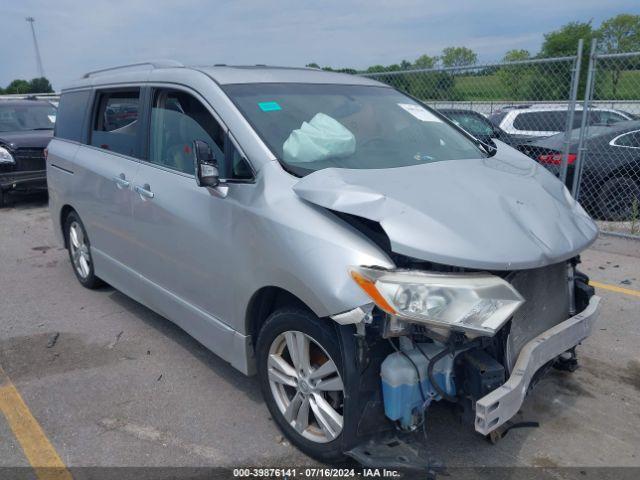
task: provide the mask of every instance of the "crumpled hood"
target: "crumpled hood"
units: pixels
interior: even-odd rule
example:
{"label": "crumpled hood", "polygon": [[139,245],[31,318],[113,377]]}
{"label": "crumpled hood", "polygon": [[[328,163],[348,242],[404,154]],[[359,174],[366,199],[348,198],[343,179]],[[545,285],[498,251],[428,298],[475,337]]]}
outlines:
{"label": "crumpled hood", "polygon": [[500,142],[496,156],[484,159],[444,161],[407,167],[374,170],[326,169],[315,172],[301,179],[293,188],[297,195],[305,200],[325,208],[366,218],[378,222],[387,234],[394,252],[427,261],[468,268],[494,270],[513,270],[539,267],[571,258],[590,245],[597,237],[597,227],[580,205],[565,194],[563,184],[539,164]]}

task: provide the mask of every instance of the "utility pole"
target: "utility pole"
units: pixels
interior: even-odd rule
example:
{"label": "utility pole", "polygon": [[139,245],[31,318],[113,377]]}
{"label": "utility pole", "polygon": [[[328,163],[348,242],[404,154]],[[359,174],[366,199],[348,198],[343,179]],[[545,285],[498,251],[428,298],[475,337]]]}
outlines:
{"label": "utility pole", "polygon": [[26,17],[25,20],[29,22],[32,34],[34,45],[35,50],[38,73],[41,78],[45,76],[43,67],[41,57],[37,40],[34,26],[35,18],[33,17]]}

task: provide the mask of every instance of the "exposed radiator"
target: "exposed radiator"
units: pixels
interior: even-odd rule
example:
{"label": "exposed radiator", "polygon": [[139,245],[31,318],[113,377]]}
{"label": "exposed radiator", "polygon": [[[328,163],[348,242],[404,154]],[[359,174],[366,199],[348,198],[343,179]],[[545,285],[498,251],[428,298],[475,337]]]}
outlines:
{"label": "exposed radiator", "polygon": [[508,278],[512,284],[525,299],[526,301],[516,312],[513,317],[510,332],[506,342],[505,355],[506,368],[511,372],[522,347],[533,338],[548,329],[567,319],[569,315],[569,300],[567,264],[564,262],[536,269],[524,270],[515,272]]}

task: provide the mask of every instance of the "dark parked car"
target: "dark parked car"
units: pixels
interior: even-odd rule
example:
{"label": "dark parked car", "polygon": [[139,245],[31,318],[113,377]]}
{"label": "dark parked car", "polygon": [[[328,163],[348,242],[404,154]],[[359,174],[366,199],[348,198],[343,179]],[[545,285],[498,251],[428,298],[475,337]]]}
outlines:
{"label": "dark parked car", "polygon": [[512,145],[514,144],[512,136],[494,124],[487,118],[476,111],[464,109],[438,109],[438,111],[468,132],[485,143],[493,144],[492,139],[497,139],[507,144]]}
{"label": "dark parked car", "polygon": [[[587,156],[584,164],[579,199],[583,206],[594,215],[604,220],[628,220],[633,216],[634,203],[640,203],[640,121],[628,121],[609,126],[590,126],[586,142]],[[559,176],[563,150],[564,132],[553,136],[531,142],[519,147],[521,151],[545,166],[555,174]],[[579,129],[574,129],[572,134],[568,158],[568,167],[567,186],[573,183],[574,168],[577,157]]]}
{"label": "dark parked car", "polygon": [[26,192],[46,190],[46,174],[44,150],[52,137],[56,116],[56,108],[50,103],[46,101],[24,99],[26,100],[0,100],[0,207],[4,206],[8,192]]}

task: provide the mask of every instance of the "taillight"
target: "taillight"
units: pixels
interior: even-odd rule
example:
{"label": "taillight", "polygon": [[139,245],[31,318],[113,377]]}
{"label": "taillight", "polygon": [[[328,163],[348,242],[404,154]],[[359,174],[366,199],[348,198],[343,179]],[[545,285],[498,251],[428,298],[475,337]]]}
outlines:
{"label": "taillight", "polygon": [[[540,163],[544,164],[557,165],[561,165],[562,159],[562,154],[558,153],[553,154],[545,154],[539,155],[538,159]],[[577,158],[577,154],[569,154],[567,158],[569,165],[573,164]]]}

